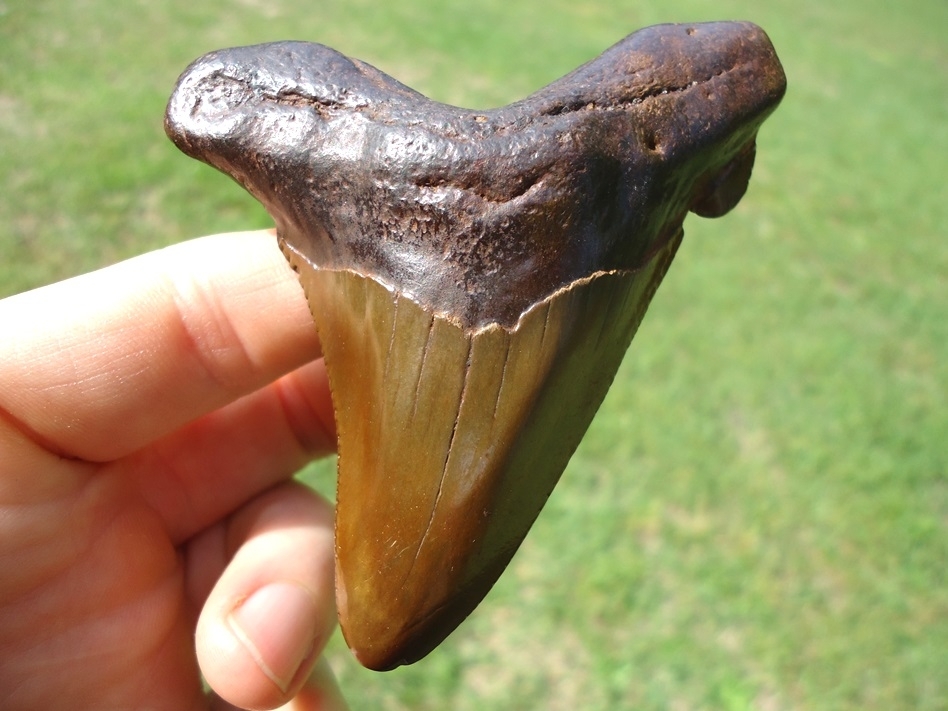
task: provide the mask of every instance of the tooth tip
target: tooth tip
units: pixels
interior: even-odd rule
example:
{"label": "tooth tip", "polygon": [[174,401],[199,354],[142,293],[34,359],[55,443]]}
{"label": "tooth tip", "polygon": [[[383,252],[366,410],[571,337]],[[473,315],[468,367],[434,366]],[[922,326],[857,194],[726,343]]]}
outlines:
{"label": "tooth tip", "polygon": [[361,665],[373,671],[389,671],[401,666],[412,664],[427,655],[451,630],[446,631],[433,643],[425,645],[413,637],[391,636],[389,629],[375,630],[369,629],[365,625],[353,624],[356,620],[341,620],[344,636],[351,651]]}
{"label": "tooth tip", "polygon": [[376,645],[369,643],[361,643],[354,645],[350,645],[350,650],[358,662],[367,669],[380,672],[390,671],[400,666],[410,663],[403,660],[399,660],[391,648],[385,645]]}
{"label": "tooth tip", "polygon": [[360,664],[374,671],[388,671],[404,665],[410,665],[424,658],[444,641],[479,604],[509,561],[509,556],[502,556],[488,566],[465,587],[456,589],[428,602],[428,606],[420,608],[416,594],[407,591],[428,589],[423,576],[416,576],[407,580],[395,591],[389,586],[374,584],[361,587],[364,594],[361,599],[351,600],[346,592],[337,588],[337,597],[340,601],[339,618],[346,643]]}

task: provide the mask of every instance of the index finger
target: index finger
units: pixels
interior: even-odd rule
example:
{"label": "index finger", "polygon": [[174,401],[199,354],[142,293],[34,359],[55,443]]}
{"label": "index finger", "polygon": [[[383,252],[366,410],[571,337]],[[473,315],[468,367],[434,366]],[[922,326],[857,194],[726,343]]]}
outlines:
{"label": "index finger", "polygon": [[0,301],[0,410],[44,446],[65,456],[100,462],[122,457],[191,420],[255,390],[320,355],[318,339],[298,280],[283,258],[271,231],[211,236],[179,244],[98,271]]}

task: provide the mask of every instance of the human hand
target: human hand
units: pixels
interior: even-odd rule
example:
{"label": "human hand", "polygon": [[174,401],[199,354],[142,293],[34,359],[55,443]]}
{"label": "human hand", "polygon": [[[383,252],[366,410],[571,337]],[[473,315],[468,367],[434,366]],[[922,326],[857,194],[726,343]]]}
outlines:
{"label": "human hand", "polygon": [[[261,232],[203,238],[145,255],[109,268],[0,301],[0,709],[224,709],[228,708],[345,709],[329,668],[317,660],[334,626],[332,512],[328,503],[290,478],[306,462],[335,448],[333,413],[317,336],[298,282],[280,254],[272,234]],[[200,672],[214,692],[203,692]]]}

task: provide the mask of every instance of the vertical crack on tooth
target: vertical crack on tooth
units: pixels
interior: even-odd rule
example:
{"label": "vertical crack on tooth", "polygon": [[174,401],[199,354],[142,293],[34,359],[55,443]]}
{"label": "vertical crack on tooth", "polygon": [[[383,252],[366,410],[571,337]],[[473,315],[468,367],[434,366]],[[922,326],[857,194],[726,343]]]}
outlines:
{"label": "vertical crack on tooth", "polygon": [[491,421],[493,423],[497,421],[498,414],[502,399],[507,376],[507,371],[510,361],[510,354],[511,338],[505,331],[504,336],[505,343],[504,347],[503,366],[497,391]]}
{"label": "vertical crack on tooth", "polygon": [[474,336],[469,334],[467,338],[468,345],[463,372],[461,392],[456,414],[441,470],[437,492],[425,530],[420,539],[411,565],[406,575],[406,580],[409,579],[427,540],[442,498],[446,478],[448,473],[452,455],[454,442],[457,435],[462,412],[464,408],[465,400],[471,367],[471,356]]}
{"label": "vertical crack on tooth", "polygon": [[420,362],[413,400],[412,410],[409,422],[414,424],[417,409],[420,398],[424,375],[425,368],[431,343],[432,334],[435,327],[435,318],[431,316],[424,346],[421,355]]}

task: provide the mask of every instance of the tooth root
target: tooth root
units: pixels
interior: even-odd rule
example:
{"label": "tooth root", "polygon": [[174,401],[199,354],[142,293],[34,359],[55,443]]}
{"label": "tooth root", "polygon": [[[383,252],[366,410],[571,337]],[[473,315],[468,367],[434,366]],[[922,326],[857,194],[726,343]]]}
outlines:
{"label": "tooth root", "polygon": [[337,495],[337,599],[345,638],[362,664],[380,670],[417,661],[442,641],[476,606],[506,566],[539,513],[604,396],[650,300],[680,242],[680,233],[641,270],[597,274],[569,285],[529,310],[511,330],[496,325],[468,331],[369,278],[349,271],[320,270],[283,245],[300,276],[320,334],[330,378],[339,434],[339,475]]}

